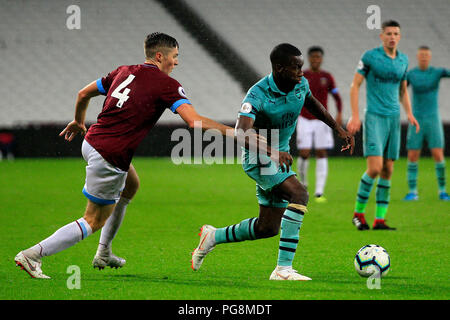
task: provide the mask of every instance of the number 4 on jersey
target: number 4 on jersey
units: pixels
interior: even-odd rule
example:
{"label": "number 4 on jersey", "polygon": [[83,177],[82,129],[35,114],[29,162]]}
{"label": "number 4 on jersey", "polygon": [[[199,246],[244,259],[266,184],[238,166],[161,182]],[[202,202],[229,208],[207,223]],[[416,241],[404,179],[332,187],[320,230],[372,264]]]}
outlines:
{"label": "number 4 on jersey", "polygon": [[[119,99],[116,105],[116,107],[120,108],[124,105],[122,104],[127,101],[129,97],[128,95],[130,91],[130,89],[126,87],[134,80],[135,76],[131,74],[121,83],[120,83],[112,93],[111,96],[115,98]],[[123,92],[120,91],[123,89]]]}

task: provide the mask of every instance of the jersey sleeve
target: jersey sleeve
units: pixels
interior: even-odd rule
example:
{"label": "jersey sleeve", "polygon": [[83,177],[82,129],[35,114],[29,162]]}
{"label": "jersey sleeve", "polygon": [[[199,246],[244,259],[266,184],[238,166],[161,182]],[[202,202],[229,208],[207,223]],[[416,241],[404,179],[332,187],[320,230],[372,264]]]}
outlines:
{"label": "jersey sleeve", "polygon": [[102,95],[107,95],[108,92],[114,79],[117,75],[119,72],[120,67],[109,73],[108,74],[107,76],[99,78],[96,82],[98,90]]}
{"label": "jersey sleeve", "polygon": [[176,109],[183,104],[191,104],[190,100],[187,97],[184,89],[179,82],[172,78],[169,78],[166,85],[163,88],[160,99],[161,99],[164,105],[168,108],[174,113],[177,113]]}
{"label": "jersey sleeve", "polygon": [[412,70],[409,70],[406,75],[407,86],[408,86],[410,85],[411,71]]}
{"label": "jersey sleeve", "polygon": [[309,80],[305,77],[302,78],[302,83],[304,79],[305,92],[306,90],[305,98],[308,98],[312,96],[312,93],[310,89]]}
{"label": "jersey sleeve", "polygon": [[409,60],[407,56],[405,54],[406,62],[405,69],[403,74],[402,77],[401,81],[407,81],[407,77],[409,64]]}
{"label": "jersey sleeve", "polygon": [[370,70],[370,53],[366,51],[362,56],[358,64],[357,68],[357,72],[366,77]]}
{"label": "jersey sleeve", "polygon": [[252,87],[247,93],[245,97],[242,102],[241,108],[238,114],[240,116],[244,116],[249,117],[255,120],[258,113],[261,109],[263,104],[262,99],[258,93],[258,91],[256,87]]}
{"label": "jersey sleeve", "polygon": [[450,77],[450,69],[446,68],[440,68],[442,69],[441,74],[441,78],[446,77]]}
{"label": "jersey sleeve", "polygon": [[339,92],[336,86],[336,84],[333,76],[329,73],[327,74],[328,78],[328,91],[332,94],[337,94]]}
{"label": "jersey sleeve", "polygon": [[338,88],[337,89],[336,84],[333,76],[329,73],[328,72],[329,84],[328,90],[332,95],[336,103],[336,107],[339,113],[340,112],[342,111],[342,100],[340,96]]}

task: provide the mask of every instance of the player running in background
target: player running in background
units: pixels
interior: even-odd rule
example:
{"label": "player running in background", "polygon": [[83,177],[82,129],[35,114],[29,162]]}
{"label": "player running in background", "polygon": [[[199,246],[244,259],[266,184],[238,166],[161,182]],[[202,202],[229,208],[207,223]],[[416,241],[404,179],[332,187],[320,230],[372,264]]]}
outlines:
{"label": "player running in background", "polygon": [[412,127],[408,125],[407,138],[408,161],[407,170],[407,176],[409,191],[404,200],[409,201],[418,200],[417,178],[418,176],[418,163],[424,139],[426,140],[432,156],[435,162],[435,168],[438,184],[438,194],[440,200],[449,201],[450,197],[446,191],[445,161],[444,154],[444,140],[443,127],[438,108],[438,93],[440,80],[444,77],[450,77],[450,69],[433,67],[429,65],[432,56],[430,48],[426,46],[420,46],[417,53],[418,66],[408,72],[407,77],[408,85],[411,85],[413,93],[413,113],[420,125],[421,129],[417,134]]}
{"label": "player running in background", "polygon": [[[297,166],[299,177],[304,186],[308,187],[308,169],[311,150],[314,146],[316,156],[315,185],[315,192],[314,194],[316,202],[325,202],[324,191],[328,173],[328,158],[327,149],[334,148],[334,142],[331,128],[311,114],[306,108],[303,107],[297,124],[297,148],[299,149]],[[308,49],[308,57],[310,68],[304,71],[304,77],[308,80],[312,94],[327,109],[328,94],[331,93],[336,103],[337,112],[335,120],[341,127],[342,123],[342,102],[333,77],[330,73],[321,69],[324,52],[322,48],[318,46],[313,46]]]}
{"label": "player running in background", "polygon": [[[53,255],[76,244],[98,230],[102,229],[99,246],[93,261],[94,267],[103,268],[107,266],[122,267],[126,260],[111,254],[111,243],[122,222],[127,205],[136,193],[139,186],[139,178],[131,162],[135,150],[166,109],[178,114],[192,128],[201,122],[202,129],[217,129],[224,135],[234,129],[198,115],[186,96],[182,86],[174,79],[169,76],[174,67],[178,65],[178,42],[172,37],[162,33],[152,33],[146,37],[144,44],[146,59],[144,64],[121,66],[107,75],[91,83],[79,91],[76,103],[75,117],[60,134],[69,142],[79,133],[83,135],[87,132],[82,145],[82,155],[87,162],[86,171],[86,179],[83,192],[87,199],[87,207],[83,217],[58,229],[54,234],[26,250],[20,251],[15,258],[15,263],[35,278],[50,278],[41,271],[41,258]],[[102,110],[94,124],[87,131],[85,125],[85,116],[90,99],[101,94],[106,96]]]}
{"label": "player running in background", "polygon": [[[267,139],[269,145],[259,147],[268,151],[265,157],[244,147],[243,152],[243,169],[249,177],[256,181],[256,193],[259,204],[259,216],[243,220],[239,223],[222,228],[216,228],[210,225],[202,225],[199,245],[192,254],[191,266],[194,271],[199,269],[205,256],[218,244],[260,239],[277,235],[281,227],[281,231],[277,266],[270,276],[270,280],[311,280],[293,269],[292,265],[299,239],[299,233],[303,218],[307,210],[308,194],[304,186],[296,179],[295,174],[291,169],[292,159],[289,153],[289,141],[295,130],[298,117],[303,106],[318,118],[337,131],[339,137],[345,140],[345,146],[342,150],[350,149],[353,153],[354,140],[352,136],[340,127],[318,100],[311,94],[307,79],[303,77],[302,67],[304,62],[300,50],[289,44],[280,44],[273,49],[270,55],[273,72],[255,84],[248,92],[242,103],[235,129],[238,140],[244,139],[246,133],[257,127],[262,135],[263,129],[276,131]],[[274,148],[279,150],[279,164],[272,160]],[[278,132],[278,140],[273,137]]]}
{"label": "player running in background", "polygon": [[400,100],[403,106],[409,121],[419,131],[419,125],[412,113],[407,87],[406,77],[408,66],[408,57],[397,49],[401,36],[399,23],[391,20],[383,23],[380,35],[382,46],[366,51],[361,58],[350,89],[350,98],[352,115],[346,128],[353,134],[360,130],[361,124],[359,116],[359,89],[365,77],[366,81],[367,108],[365,114],[363,133],[363,149],[364,155],[367,159],[367,169],[362,176],[358,188],[354,214],[352,221],[359,231],[370,229],[365,219],[365,211],[371,190],[377,177],[379,176],[376,189],[376,212],[373,229],[396,230],[387,225],[385,220],[390,198],[391,179],[394,161],[399,158],[400,140]]}

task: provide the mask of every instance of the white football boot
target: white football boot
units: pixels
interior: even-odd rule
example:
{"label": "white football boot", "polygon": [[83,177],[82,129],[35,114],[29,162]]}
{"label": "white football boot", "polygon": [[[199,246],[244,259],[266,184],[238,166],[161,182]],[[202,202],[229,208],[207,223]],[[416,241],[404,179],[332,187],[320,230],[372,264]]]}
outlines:
{"label": "white football boot", "polygon": [[50,277],[42,273],[41,267],[42,263],[40,259],[38,260],[32,258],[24,255],[23,251],[21,251],[15,256],[15,260],[16,266],[18,266],[22,268],[20,269],[25,271],[33,278],[46,279],[50,279]]}
{"label": "white football boot", "polygon": [[108,266],[112,268],[120,268],[124,266],[126,262],[126,260],[113,254],[110,249],[105,249],[103,250],[97,250],[97,252],[92,262],[93,267],[98,269],[101,270]]}
{"label": "white football boot", "polygon": [[215,248],[215,234],[216,228],[210,225],[203,225],[201,228],[199,233],[200,239],[198,247],[192,252],[191,268],[195,271],[199,269],[202,263],[205,256]]}
{"label": "white football boot", "polygon": [[269,279],[272,280],[286,280],[305,281],[312,280],[311,278],[304,276],[300,274],[295,270],[291,267],[285,267],[277,266],[273,272],[272,273]]}

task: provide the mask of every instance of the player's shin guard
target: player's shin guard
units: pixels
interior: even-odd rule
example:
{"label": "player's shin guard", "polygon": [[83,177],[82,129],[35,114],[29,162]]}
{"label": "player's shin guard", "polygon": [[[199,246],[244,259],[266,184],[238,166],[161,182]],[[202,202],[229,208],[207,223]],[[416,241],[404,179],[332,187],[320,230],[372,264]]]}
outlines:
{"label": "player's shin guard", "polygon": [[356,202],[355,207],[355,212],[357,213],[364,214],[365,210],[369,197],[371,191],[374,183],[374,179],[372,178],[365,172],[362,177],[360,181],[358,189]]}
{"label": "player's shin guard", "polygon": [[445,170],[446,164],[445,166],[445,161],[441,161],[443,162],[437,162],[435,163],[435,167],[438,184],[439,193],[440,192],[446,192],[446,181]]}
{"label": "player's shin guard", "polygon": [[306,188],[308,184],[308,175],[309,159],[307,158],[298,157],[297,162],[298,160],[298,168],[299,178],[302,183]]}
{"label": "player's shin guard", "polygon": [[321,195],[324,193],[325,186],[328,173],[328,158],[318,158],[316,161],[316,175],[315,194],[316,196]]}
{"label": "player's shin guard", "polygon": [[216,229],[215,234],[215,238],[216,244],[231,242],[238,242],[246,240],[256,240],[257,238],[255,231],[255,226],[258,219],[255,217],[253,218],[246,219],[237,224],[232,225],[222,228]]}
{"label": "player's shin guard", "polygon": [[376,219],[379,220],[384,220],[387,212],[388,204],[389,206],[390,194],[390,188],[391,184],[390,180],[386,180],[381,178],[379,178],[376,190]]}
{"label": "player's shin guard", "polygon": [[111,244],[121,225],[125,215],[127,206],[131,200],[123,197],[121,197],[115,207],[113,212],[107,220],[101,231],[99,243],[98,251],[101,250],[106,249],[111,247]]}
{"label": "player's shin guard", "polygon": [[81,218],[71,223],[66,225],[59,229],[53,234],[34,247],[39,246],[41,256],[49,256],[55,254],[72,246],[92,234],[92,230],[90,226],[84,218]]}
{"label": "player's shin guard", "polygon": [[410,193],[414,193],[417,194],[417,187],[418,167],[418,163],[416,162],[409,162],[408,160],[407,169],[407,176],[409,191]]}
{"label": "player's shin guard", "polygon": [[289,204],[289,205],[284,214],[281,221],[281,231],[280,236],[279,251],[277,263],[278,266],[291,266],[295,255],[299,240],[299,231],[301,227],[303,219],[304,213],[307,211],[306,206],[295,204]]}

